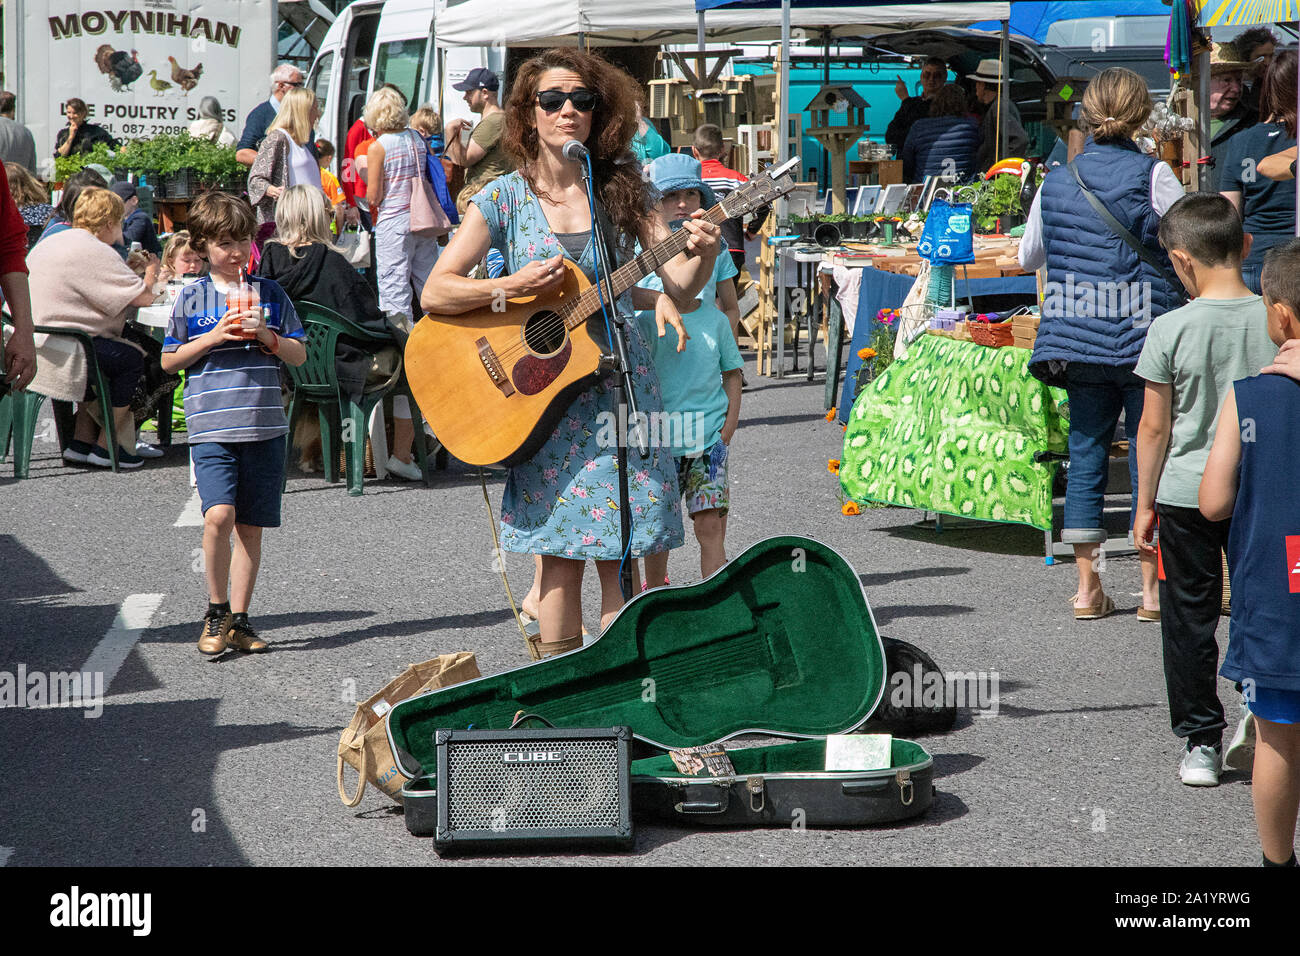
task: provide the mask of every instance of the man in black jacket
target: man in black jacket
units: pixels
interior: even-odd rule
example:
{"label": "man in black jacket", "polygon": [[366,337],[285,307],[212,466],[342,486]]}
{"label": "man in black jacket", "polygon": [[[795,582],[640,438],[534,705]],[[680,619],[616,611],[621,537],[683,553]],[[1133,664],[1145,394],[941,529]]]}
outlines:
{"label": "man in black jacket", "polygon": [[912,125],[919,119],[929,115],[930,102],[947,80],[947,67],[944,61],[935,55],[924,59],[921,73],[922,95],[909,97],[906,83],[899,77],[895,86],[895,92],[903,102],[888,126],[885,135],[885,142],[894,149],[894,155],[899,156]]}

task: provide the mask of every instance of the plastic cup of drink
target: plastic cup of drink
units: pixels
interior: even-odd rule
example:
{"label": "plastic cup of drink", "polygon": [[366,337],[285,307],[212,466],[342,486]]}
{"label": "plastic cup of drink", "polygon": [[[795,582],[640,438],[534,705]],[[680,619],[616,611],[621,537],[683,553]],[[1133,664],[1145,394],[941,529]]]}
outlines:
{"label": "plastic cup of drink", "polygon": [[244,336],[247,339],[252,340],[257,338],[257,333],[262,324],[262,310],[260,306],[256,305],[251,305],[242,319],[241,324]]}

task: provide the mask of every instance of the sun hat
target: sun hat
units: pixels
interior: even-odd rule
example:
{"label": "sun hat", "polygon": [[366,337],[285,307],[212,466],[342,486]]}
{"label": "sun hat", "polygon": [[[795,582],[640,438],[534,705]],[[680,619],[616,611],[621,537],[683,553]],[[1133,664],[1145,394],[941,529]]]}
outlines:
{"label": "sun hat", "polygon": [[652,184],[660,195],[678,190],[693,189],[700,191],[703,208],[709,208],[716,204],[717,200],[713,190],[703,181],[701,162],[693,156],[682,153],[671,153],[657,157],[645,167]]}
{"label": "sun hat", "polygon": [[966,75],[967,79],[993,84],[997,84],[1003,81],[1001,60],[994,58],[980,60],[976,73]]}
{"label": "sun hat", "polygon": [[1211,75],[1244,71],[1249,68],[1253,68],[1254,64],[1243,60],[1235,45],[1229,42],[1214,43],[1211,53],[1210,62],[1210,69]]}

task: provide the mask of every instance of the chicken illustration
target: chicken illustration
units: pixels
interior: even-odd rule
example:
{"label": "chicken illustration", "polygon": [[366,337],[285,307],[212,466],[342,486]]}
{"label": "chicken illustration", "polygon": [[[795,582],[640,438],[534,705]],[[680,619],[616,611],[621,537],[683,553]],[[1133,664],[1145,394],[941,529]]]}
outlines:
{"label": "chicken illustration", "polygon": [[98,48],[94,58],[99,71],[108,76],[111,88],[116,91],[127,89],[143,75],[143,69],[138,60],[138,53],[135,49],[128,52],[114,50],[110,44],[102,44]]}
{"label": "chicken illustration", "polygon": [[183,91],[187,93],[197,85],[202,73],[203,68],[201,62],[192,69],[185,69],[180,66],[174,57],[168,56],[171,66],[171,78],[173,82],[180,86]]}
{"label": "chicken illustration", "polygon": [[156,70],[149,71],[151,87],[155,90],[155,95],[164,95],[166,90],[172,87],[171,83],[158,79]]}

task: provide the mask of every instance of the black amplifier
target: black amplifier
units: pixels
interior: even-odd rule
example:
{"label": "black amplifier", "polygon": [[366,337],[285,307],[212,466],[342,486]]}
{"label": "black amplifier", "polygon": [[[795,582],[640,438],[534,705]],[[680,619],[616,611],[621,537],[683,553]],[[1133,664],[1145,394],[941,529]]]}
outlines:
{"label": "black amplifier", "polygon": [[586,729],[438,730],[435,736],[437,761],[435,849],[439,854],[464,850],[526,851],[545,846],[593,845],[613,849],[631,849],[633,840],[630,805],[630,727]]}

